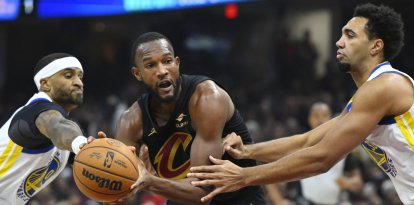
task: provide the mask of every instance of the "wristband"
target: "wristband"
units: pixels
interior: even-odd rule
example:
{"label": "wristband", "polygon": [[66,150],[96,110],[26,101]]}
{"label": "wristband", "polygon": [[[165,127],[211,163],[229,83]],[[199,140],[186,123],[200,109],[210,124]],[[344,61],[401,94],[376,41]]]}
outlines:
{"label": "wristband", "polygon": [[80,145],[88,143],[87,142],[87,138],[83,136],[79,136],[75,138],[72,142],[71,146],[74,153],[77,154],[80,150]]}

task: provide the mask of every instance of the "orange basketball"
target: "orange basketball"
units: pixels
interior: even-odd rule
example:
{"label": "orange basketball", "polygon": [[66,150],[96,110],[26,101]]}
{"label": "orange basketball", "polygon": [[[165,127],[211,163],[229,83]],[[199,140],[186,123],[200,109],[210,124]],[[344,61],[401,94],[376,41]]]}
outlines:
{"label": "orange basketball", "polygon": [[73,175],[75,183],[81,192],[89,198],[101,202],[110,202],[115,201],[128,194],[131,186],[137,180],[139,176],[137,156],[124,144],[118,140],[107,138],[103,138],[101,139],[96,139],[90,143],[84,146],[76,156],[73,165]]}

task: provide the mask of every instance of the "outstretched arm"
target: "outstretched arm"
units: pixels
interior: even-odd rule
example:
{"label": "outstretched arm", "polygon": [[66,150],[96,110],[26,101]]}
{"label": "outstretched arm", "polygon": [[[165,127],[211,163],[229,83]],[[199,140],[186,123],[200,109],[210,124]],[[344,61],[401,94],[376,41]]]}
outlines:
{"label": "outstretched arm", "polygon": [[216,186],[215,190],[201,200],[207,200],[219,193],[237,190],[245,186],[290,181],[308,177],[325,172],[365,139],[372,130],[376,127],[378,122],[385,116],[393,116],[400,115],[409,109],[413,102],[413,94],[412,85],[405,81],[405,86],[394,80],[379,80],[381,77],[372,82],[368,82],[361,87],[354,97],[352,109],[349,113],[341,115],[337,120],[329,129],[318,143],[314,145],[300,150],[284,157],[274,162],[254,167],[241,168],[229,162],[210,157],[213,162],[218,165],[194,167],[190,170],[195,173],[188,174],[189,177],[194,177],[205,180],[191,182],[196,186]]}
{"label": "outstretched arm", "polygon": [[35,123],[40,132],[51,140],[55,146],[61,149],[73,151],[71,146],[73,140],[79,136],[82,136],[83,134],[78,124],[74,122],[63,117],[61,113],[55,110],[48,110],[39,114],[35,121]]}
{"label": "outstretched arm", "polygon": [[269,141],[254,144],[244,145],[243,144],[240,137],[233,133],[229,135],[224,139],[223,143],[225,151],[237,159],[253,159],[258,160],[264,162],[270,162],[275,161],[298,150],[306,148],[314,145],[320,141],[322,137],[328,130],[337,120],[338,116],[312,130],[306,133],[277,139]]}

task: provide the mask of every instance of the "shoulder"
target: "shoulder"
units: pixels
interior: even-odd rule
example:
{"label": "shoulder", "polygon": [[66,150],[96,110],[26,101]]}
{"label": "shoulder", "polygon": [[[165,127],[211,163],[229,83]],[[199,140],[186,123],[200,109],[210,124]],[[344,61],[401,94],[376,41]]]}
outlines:
{"label": "shoulder", "polygon": [[48,111],[52,111],[50,110],[56,111],[60,113],[64,116],[67,116],[67,114],[63,107],[60,105],[54,102],[51,102],[46,100],[43,100],[39,101],[33,102],[29,104],[25,107],[26,112],[27,111],[33,113],[36,115],[43,112]]}
{"label": "shoulder", "polygon": [[222,95],[227,95],[227,92],[218,85],[212,80],[205,80],[197,85],[193,94],[193,96],[199,96],[197,97],[208,96],[214,96],[219,97]]}
{"label": "shoulder", "polygon": [[234,111],[234,106],[232,101],[230,97],[227,92],[212,80],[206,80],[197,85],[195,90],[190,99],[189,106],[190,114],[195,115],[196,113],[204,115],[208,115],[212,116],[213,114],[217,114],[224,115],[228,118],[231,117]]}
{"label": "shoulder", "polygon": [[126,110],[125,110],[121,116],[121,120],[125,122],[134,122],[140,119],[142,115],[142,112],[140,107],[138,103],[139,102],[135,102]]}
{"label": "shoulder", "polygon": [[387,108],[387,115],[398,115],[403,113],[409,109],[414,102],[414,92],[413,85],[410,80],[406,77],[400,74],[392,73],[385,73],[372,80],[365,83],[360,87],[355,95],[354,99],[354,103],[362,104],[361,102],[370,106],[375,107],[375,105],[380,105]]}
{"label": "shoulder", "polygon": [[136,142],[136,140],[139,140],[142,135],[142,113],[140,107],[136,101],[134,104],[133,104],[123,113],[118,121],[116,131],[116,139],[120,140],[124,142]]}

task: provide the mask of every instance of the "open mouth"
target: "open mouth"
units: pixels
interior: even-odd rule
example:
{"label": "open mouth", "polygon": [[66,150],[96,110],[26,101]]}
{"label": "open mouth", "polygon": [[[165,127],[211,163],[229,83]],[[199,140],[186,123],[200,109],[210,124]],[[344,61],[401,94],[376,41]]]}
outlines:
{"label": "open mouth", "polygon": [[158,87],[162,89],[169,88],[171,85],[172,87],[172,82],[168,80],[164,80],[160,82],[158,86]]}

